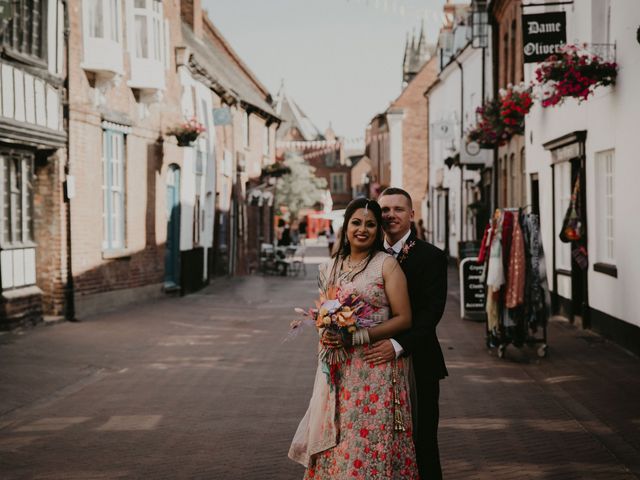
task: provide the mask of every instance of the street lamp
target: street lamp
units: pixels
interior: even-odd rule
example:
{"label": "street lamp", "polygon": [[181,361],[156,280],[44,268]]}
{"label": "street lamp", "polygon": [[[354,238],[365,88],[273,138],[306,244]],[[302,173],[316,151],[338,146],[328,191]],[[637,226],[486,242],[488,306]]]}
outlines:
{"label": "street lamp", "polygon": [[488,18],[487,5],[485,0],[476,0],[472,2],[472,44],[473,48],[488,48]]}

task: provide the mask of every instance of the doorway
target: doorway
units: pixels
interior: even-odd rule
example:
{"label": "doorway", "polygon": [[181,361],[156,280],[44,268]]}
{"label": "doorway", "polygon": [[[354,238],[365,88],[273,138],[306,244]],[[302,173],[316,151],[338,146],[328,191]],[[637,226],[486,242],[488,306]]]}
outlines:
{"label": "doorway", "polygon": [[180,288],[180,169],[177,165],[173,164],[169,166],[167,177],[166,198],[167,214],[167,237],[165,249],[165,273],[164,282],[165,290],[174,290]]}

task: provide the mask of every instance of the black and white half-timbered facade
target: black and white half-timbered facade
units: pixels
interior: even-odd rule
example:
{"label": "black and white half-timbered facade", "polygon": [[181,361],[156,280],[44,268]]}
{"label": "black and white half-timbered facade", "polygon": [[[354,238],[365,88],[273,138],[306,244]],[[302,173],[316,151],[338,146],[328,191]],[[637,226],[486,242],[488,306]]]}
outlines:
{"label": "black and white half-timbered facade", "polygon": [[63,315],[65,306],[64,301],[66,251],[66,219],[63,194],[65,175],[67,135],[64,118],[63,105],[65,94],[65,16],[66,0],[16,0],[5,3],[0,22],[0,213],[0,329],[24,322],[40,320],[43,315]]}

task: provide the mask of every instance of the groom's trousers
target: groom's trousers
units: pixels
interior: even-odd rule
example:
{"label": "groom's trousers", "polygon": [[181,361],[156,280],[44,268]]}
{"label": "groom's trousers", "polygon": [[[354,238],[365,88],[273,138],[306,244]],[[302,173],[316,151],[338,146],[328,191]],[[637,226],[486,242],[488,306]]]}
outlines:
{"label": "groom's trousers", "polygon": [[438,444],[439,400],[440,385],[438,379],[417,379],[417,397],[418,395],[417,428],[416,435],[414,439],[416,447],[416,456],[421,480],[442,480],[442,475]]}

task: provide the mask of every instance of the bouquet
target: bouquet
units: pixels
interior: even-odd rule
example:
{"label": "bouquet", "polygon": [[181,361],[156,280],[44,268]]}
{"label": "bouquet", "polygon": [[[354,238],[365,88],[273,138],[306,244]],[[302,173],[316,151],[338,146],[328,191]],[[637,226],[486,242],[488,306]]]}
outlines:
{"label": "bouquet", "polygon": [[[353,284],[347,283],[339,287],[331,286],[324,291],[320,291],[319,299],[315,303],[315,307],[307,310],[300,308],[294,309],[297,313],[301,314],[306,318],[294,320],[291,324],[291,333],[297,334],[304,323],[312,324],[321,332],[328,329],[340,335],[344,338],[348,335],[353,333],[359,328],[367,328],[374,325],[372,318],[374,308],[355,293]],[[335,384],[335,375],[337,371],[337,366],[348,359],[348,351],[343,347],[333,347],[321,343],[319,357],[323,363],[330,378],[331,382]]]}

